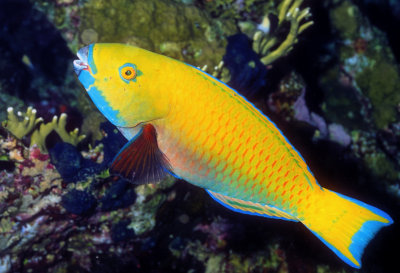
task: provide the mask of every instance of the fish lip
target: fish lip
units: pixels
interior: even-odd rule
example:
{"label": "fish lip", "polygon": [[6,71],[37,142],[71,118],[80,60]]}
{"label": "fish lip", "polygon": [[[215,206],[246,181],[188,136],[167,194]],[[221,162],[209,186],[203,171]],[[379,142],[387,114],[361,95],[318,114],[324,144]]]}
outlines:
{"label": "fish lip", "polygon": [[74,70],[78,77],[79,77],[80,74],[82,70],[89,70],[88,59],[89,46],[87,46],[82,48],[77,52],[77,56],[79,59],[73,61]]}

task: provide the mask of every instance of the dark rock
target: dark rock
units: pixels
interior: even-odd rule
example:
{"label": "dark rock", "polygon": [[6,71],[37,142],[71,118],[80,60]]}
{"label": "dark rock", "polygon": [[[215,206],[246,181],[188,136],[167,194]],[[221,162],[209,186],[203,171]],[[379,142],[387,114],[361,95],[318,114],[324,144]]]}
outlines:
{"label": "dark rock", "polygon": [[76,214],[82,216],[91,214],[94,210],[97,204],[97,201],[93,195],[88,192],[74,189],[69,192],[62,197],[62,201],[61,203],[64,208],[70,213]]}
{"label": "dark rock", "polygon": [[76,182],[84,179],[103,170],[106,166],[103,164],[98,164],[89,159],[84,159],[76,147],[68,143],[62,142],[58,142],[49,151],[51,161],[66,183]]}
{"label": "dark rock", "polygon": [[15,168],[15,164],[13,162],[4,160],[0,160],[0,171],[3,171],[4,170],[8,172],[13,172]]}
{"label": "dark rock", "polygon": [[258,56],[252,49],[252,44],[249,38],[244,34],[236,34],[228,38],[228,44],[226,49],[226,53],[223,59],[225,66],[229,69],[231,77],[228,85],[235,89],[245,96],[250,97],[256,94],[266,83],[265,79],[267,72],[266,66],[262,64]]}
{"label": "dark rock", "polygon": [[105,122],[100,125],[100,129],[104,132],[104,138],[100,141],[96,142],[96,146],[99,143],[103,143],[104,160],[103,161],[102,165],[108,167],[108,166],[122,147],[124,146],[127,141],[125,137],[120,133],[116,127],[109,122],[107,122],[109,121]]}
{"label": "dark rock", "polygon": [[128,226],[130,222],[129,220],[123,220],[112,226],[111,231],[111,237],[114,242],[118,242],[125,241],[131,239],[135,236],[135,233],[133,229],[128,228]]}
{"label": "dark rock", "polygon": [[128,189],[131,185],[126,180],[120,179],[113,184],[106,192],[104,196],[100,199],[101,207],[101,211],[110,211],[129,206],[135,202],[137,196],[133,188]]}
{"label": "dark rock", "polygon": [[58,142],[53,148],[49,150],[51,161],[64,180],[68,182],[72,182],[76,179],[73,179],[76,175],[80,168],[83,160],[82,156],[76,148],[76,147],[71,144],[63,142]]}

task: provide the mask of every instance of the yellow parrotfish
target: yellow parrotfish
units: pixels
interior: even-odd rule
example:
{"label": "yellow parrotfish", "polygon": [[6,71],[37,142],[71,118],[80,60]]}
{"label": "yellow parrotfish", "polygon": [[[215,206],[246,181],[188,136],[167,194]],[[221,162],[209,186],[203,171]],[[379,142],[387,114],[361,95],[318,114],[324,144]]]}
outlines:
{"label": "yellow parrotfish", "polygon": [[326,189],[319,185],[302,157],[270,120],[234,90],[201,70],[176,60],[135,47],[121,44],[93,44],[78,50],[79,60],[74,60],[74,67],[80,81],[95,104],[105,117],[118,128],[129,141],[115,157],[110,169],[135,183],[146,183],[159,181],[166,175],[171,174],[205,189],[213,199],[230,209],[242,213],[301,222],[346,263],[357,268],[361,268],[361,257],[365,247],[379,229],[394,222],[388,214],[362,202]]}

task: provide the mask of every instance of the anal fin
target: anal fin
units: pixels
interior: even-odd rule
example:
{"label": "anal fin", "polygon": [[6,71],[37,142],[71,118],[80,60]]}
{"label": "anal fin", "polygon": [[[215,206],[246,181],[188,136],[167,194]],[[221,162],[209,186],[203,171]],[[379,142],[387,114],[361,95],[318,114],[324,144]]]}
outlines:
{"label": "anal fin", "polygon": [[246,214],[261,216],[265,217],[285,220],[292,221],[298,221],[296,218],[288,213],[273,206],[243,200],[231,197],[207,190],[206,190],[212,198],[222,205],[234,211]]}
{"label": "anal fin", "polygon": [[136,184],[154,183],[160,181],[171,172],[171,168],[167,158],[158,147],[157,140],[157,134],[153,125],[149,124],[145,124],[141,129],[141,131],[123,147],[115,157],[110,167],[110,172],[121,176]]}

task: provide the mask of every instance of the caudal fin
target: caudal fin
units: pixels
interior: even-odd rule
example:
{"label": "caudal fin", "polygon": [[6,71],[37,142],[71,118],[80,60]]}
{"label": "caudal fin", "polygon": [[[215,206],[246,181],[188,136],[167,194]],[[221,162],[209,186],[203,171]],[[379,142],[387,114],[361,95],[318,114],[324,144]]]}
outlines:
{"label": "caudal fin", "polygon": [[361,259],[364,249],[369,242],[380,229],[385,226],[389,225],[394,222],[389,215],[382,211],[374,207],[352,198],[324,189],[321,199],[318,202],[318,208],[305,212],[302,222],[309,229],[333,251],[337,255],[345,262],[351,266],[357,268],[361,268]]}

